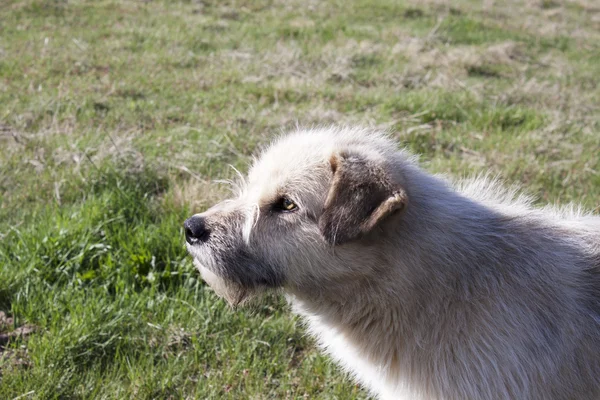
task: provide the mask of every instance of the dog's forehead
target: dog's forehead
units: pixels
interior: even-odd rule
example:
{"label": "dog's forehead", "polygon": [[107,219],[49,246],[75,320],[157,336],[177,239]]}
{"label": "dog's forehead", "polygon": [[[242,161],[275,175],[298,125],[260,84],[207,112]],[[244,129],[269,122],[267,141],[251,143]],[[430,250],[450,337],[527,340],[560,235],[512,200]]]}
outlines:
{"label": "dog's forehead", "polygon": [[314,169],[326,163],[331,152],[331,147],[328,143],[314,139],[312,136],[308,136],[308,140],[302,136],[295,135],[284,140],[279,141],[272,145],[257,158],[249,173],[249,182],[259,182],[265,179],[281,182],[297,176],[301,174],[309,173]]}
{"label": "dog's forehead", "polygon": [[285,189],[302,190],[296,182],[305,182],[301,187],[306,187],[307,183],[316,179],[328,168],[328,161],[333,149],[333,144],[325,138],[312,135],[295,134],[287,136],[279,140],[266,149],[255,161],[248,174],[248,189],[258,197],[265,198],[276,195]]}

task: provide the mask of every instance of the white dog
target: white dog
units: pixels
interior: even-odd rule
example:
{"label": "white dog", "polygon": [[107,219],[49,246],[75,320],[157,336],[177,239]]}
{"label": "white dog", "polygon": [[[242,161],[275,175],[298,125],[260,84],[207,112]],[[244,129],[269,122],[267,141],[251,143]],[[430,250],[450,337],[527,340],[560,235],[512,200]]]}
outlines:
{"label": "white dog", "polygon": [[505,190],[492,180],[479,178],[456,187],[419,169],[414,160],[384,135],[354,128],[303,130],[279,139],[256,160],[237,196],[185,221],[187,246],[205,280],[233,305],[266,288],[283,288],[293,308],[305,318],[310,331],[330,355],[375,394],[384,399],[517,400],[600,399],[600,218],[577,211],[533,208],[528,199]]}

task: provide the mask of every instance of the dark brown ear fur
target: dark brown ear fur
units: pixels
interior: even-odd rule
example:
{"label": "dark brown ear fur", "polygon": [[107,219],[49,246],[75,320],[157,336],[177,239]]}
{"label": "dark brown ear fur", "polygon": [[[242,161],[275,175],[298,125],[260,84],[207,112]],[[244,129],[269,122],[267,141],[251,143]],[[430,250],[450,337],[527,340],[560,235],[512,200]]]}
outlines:
{"label": "dark brown ear fur", "polygon": [[332,245],[341,244],[356,239],[369,232],[378,224],[395,211],[403,209],[406,205],[408,200],[405,191],[397,184],[393,182],[385,167],[354,153],[344,153],[331,156],[330,162],[333,173],[333,177],[322,215],[319,220],[319,227],[326,240]]}

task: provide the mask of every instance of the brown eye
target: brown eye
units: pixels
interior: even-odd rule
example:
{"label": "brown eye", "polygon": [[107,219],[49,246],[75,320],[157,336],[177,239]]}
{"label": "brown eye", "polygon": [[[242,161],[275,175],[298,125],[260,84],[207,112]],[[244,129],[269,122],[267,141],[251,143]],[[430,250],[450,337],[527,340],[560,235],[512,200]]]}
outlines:
{"label": "brown eye", "polygon": [[282,211],[293,211],[297,209],[297,206],[293,201],[286,197],[282,197],[275,205],[275,208]]}

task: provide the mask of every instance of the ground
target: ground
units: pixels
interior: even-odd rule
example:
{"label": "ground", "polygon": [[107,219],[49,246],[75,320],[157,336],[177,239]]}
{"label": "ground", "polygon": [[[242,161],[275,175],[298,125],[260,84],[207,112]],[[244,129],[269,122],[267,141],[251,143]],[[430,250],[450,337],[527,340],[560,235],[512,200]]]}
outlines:
{"label": "ground", "polygon": [[235,1],[164,1],[0,0],[0,398],[162,399],[281,398],[364,399],[367,395],[321,354],[277,295],[248,310],[231,310],[202,283],[185,253],[182,223],[186,217],[227,195],[227,187],[211,182],[236,176],[230,165],[245,172],[252,152],[283,130],[318,124],[358,124],[390,130],[400,144],[419,154],[426,170],[458,177],[488,171],[538,197],[540,204],[576,202],[598,212],[600,191],[600,7],[595,0],[419,1],[365,0],[349,1],[279,0]]}

